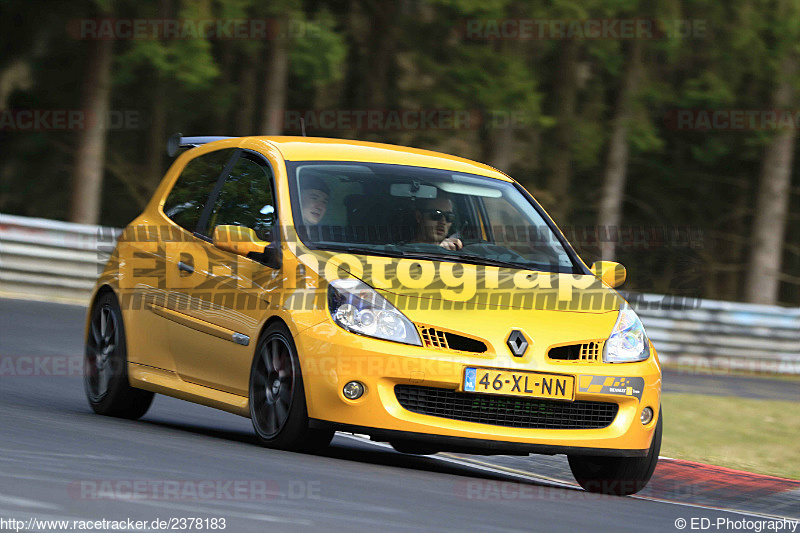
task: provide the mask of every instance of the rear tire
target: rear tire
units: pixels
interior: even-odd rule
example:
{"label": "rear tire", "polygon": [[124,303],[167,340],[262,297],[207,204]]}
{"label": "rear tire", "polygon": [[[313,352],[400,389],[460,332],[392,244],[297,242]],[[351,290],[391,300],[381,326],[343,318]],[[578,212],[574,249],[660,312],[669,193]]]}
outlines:
{"label": "rear tire", "polygon": [[95,413],[129,419],[138,419],[146,413],[152,402],[154,393],[131,387],[129,380],[127,365],[126,336],[120,308],[114,293],[107,292],[98,298],[92,310],[85,347],[84,370],[84,388],[90,405]]}
{"label": "rear tire", "polygon": [[298,451],[316,451],[327,447],[333,436],[333,430],[310,429],[303,381],[297,351],[292,337],[289,331],[283,324],[275,323],[267,328],[258,343],[251,370],[249,393],[250,413],[254,429],[261,443],[267,447]]}
{"label": "rear tire", "polygon": [[576,480],[586,491],[591,492],[622,496],[630,495],[638,492],[646,486],[652,476],[657,463],[661,445],[662,435],[662,414],[659,408],[659,416],[649,451],[646,457],[616,457],[578,456],[572,455],[568,457],[570,467]]}

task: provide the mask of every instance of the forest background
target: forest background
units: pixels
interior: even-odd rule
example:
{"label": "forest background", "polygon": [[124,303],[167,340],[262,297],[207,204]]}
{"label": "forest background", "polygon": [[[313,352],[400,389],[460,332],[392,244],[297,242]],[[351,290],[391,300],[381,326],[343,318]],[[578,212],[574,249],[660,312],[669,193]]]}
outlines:
{"label": "forest background", "polygon": [[0,15],[0,212],[122,227],[140,212],[171,162],[165,151],[166,138],[175,131],[190,135],[301,135],[301,116],[308,135],[378,141],[440,151],[481,161],[507,172],[531,191],[549,212],[588,263],[601,258],[620,260],[629,270],[627,290],[800,307],[800,185],[796,176],[797,129],[800,125],[800,3],[795,0],[528,0],[74,0],[1,0]]}

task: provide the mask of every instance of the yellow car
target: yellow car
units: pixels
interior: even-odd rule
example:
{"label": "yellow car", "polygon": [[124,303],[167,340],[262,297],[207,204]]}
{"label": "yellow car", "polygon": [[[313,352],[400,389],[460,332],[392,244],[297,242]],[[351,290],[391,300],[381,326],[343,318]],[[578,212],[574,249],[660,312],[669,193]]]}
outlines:
{"label": "yellow car", "polygon": [[303,137],[171,138],[171,151],[191,146],[175,160],[144,212],[125,229],[93,293],[86,325],[85,389],[92,408],[102,414],[138,419],[158,392],[251,418],[258,437],[267,446],[306,451],[328,445],[335,431],[365,434],[407,453],[427,454],[445,450],[481,454],[566,454],[577,481],[588,491],[628,495],[645,487],[656,465],[661,441],[661,373],[657,355],[636,313],[614,289],[625,280],[625,268],[614,262],[583,263],[547,214],[523,187],[494,167],[430,151],[374,143]]}

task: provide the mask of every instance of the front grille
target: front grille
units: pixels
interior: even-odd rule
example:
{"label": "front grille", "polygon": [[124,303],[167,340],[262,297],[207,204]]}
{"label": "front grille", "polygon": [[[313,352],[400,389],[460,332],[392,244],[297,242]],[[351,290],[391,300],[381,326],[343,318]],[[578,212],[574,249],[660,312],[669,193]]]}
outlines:
{"label": "front grille", "polygon": [[539,399],[498,396],[470,393],[462,393],[447,389],[408,385],[395,385],[395,394],[401,406],[412,412],[456,420],[516,428],[537,429],[595,429],[608,427],[615,419],[619,406],[614,403],[587,401],[569,402]]}
{"label": "front grille", "polygon": [[586,343],[563,346],[552,348],[548,351],[548,358],[558,360],[563,360],[583,362],[599,362],[601,351],[601,342],[584,342]]}
{"label": "front grille", "polygon": [[418,327],[424,345],[427,347],[431,347],[445,349],[449,349],[444,332],[428,327]]}
{"label": "front grille", "polygon": [[487,351],[487,347],[484,343],[474,339],[453,333],[437,329],[432,327],[419,325],[418,328],[423,344],[426,347],[447,350],[463,351],[475,353],[483,353]]}

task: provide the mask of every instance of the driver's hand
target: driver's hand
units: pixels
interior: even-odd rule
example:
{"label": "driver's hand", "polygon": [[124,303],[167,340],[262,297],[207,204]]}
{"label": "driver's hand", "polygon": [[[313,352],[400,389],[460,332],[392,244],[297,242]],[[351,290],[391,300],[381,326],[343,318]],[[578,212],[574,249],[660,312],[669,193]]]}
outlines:
{"label": "driver's hand", "polygon": [[451,250],[459,250],[464,246],[459,238],[451,237],[444,240],[440,243],[440,246],[446,249]]}

